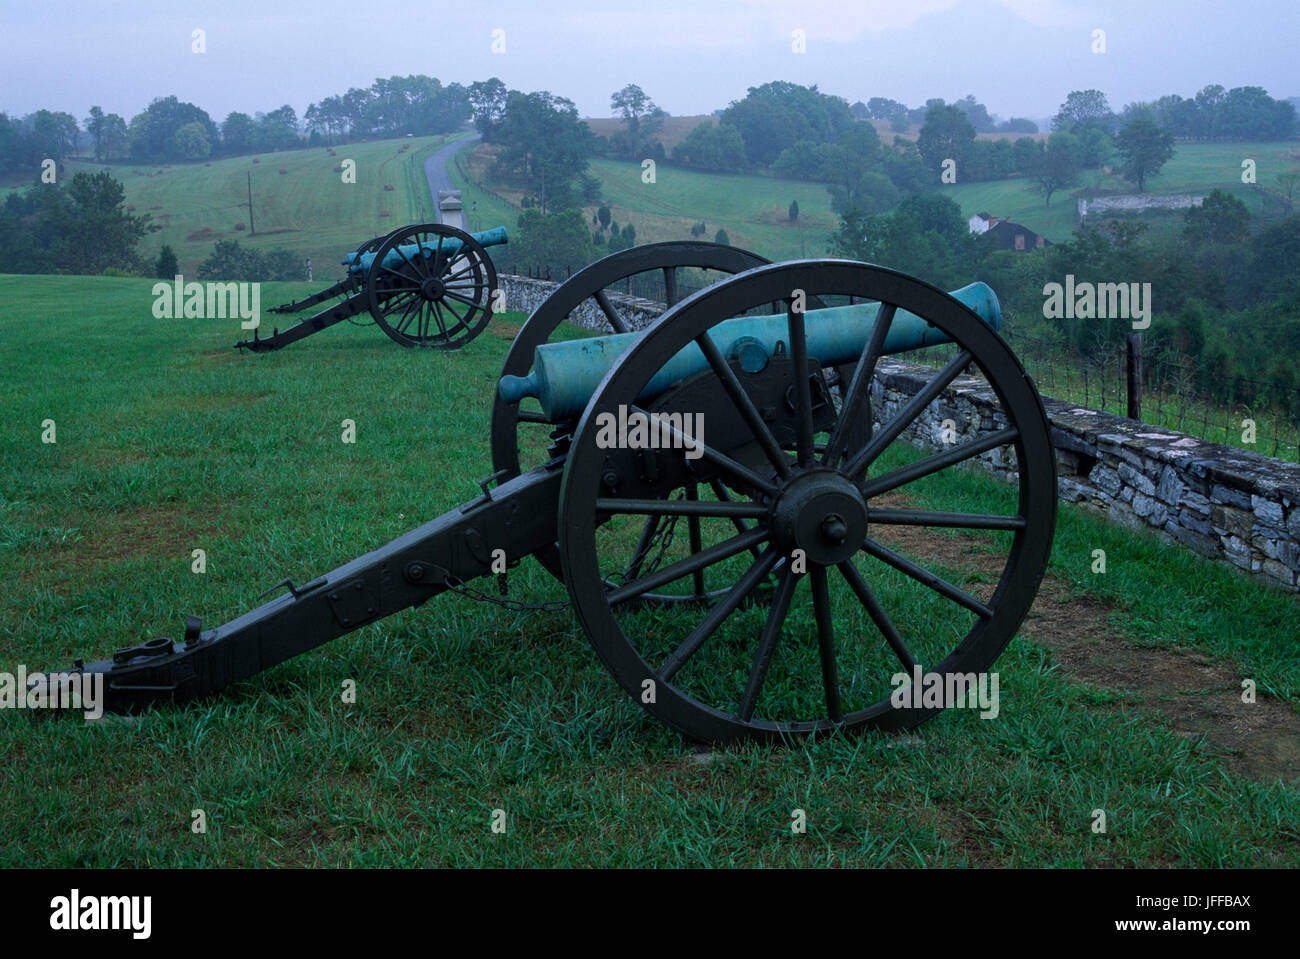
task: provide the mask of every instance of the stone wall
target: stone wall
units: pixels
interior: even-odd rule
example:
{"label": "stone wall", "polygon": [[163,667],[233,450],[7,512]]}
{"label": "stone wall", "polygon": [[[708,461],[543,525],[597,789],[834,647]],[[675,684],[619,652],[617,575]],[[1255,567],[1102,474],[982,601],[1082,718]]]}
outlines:
{"label": "stone wall", "polygon": [[1205,198],[1201,196],[1173,196],[1142,194],[1130,194],[1078,199],[1078,217],[1081,223],[1089,214],[1100,214],[1108,211],[1131,212],[1138,212],[1149,209],[1174,210],[1200,206]]}
{"label": "stone wall", "polygon": [[[504,292],[506,310],[530,314],[562,284],[553,280],[542,280],[507,274],[498,274],[498,286]],[[664,304],[624,294],[610,293],[609,298],[614,307],[633,329],[643,329],[666,309]],[[611,327],[594,299],[588,298],[570,315],[570,320],[581,327],[609,333]]]}
{"label": "stone wall", "polygon": [[[1063,501],[1077,503],[1127,527],[1150,529],[1207,557],[1231,564],[1270,583],[1293,591],[1300,587],[1300,466],[1044,397],[1058,463],[1058,492]],[[959,438],[1006,427],[1001,407],[986,381],[974,376],[958,378],[937,403],[932,403],[905,436],[927,449],[941,447],[942,420],[953,419]],[[876,421],[883,421],[932,377],[935,370],[893,358],[882,358],[872,388]],[[1007,481],[1017,479],[1014,451],[1001,447],[977,458],[982,466]]]}

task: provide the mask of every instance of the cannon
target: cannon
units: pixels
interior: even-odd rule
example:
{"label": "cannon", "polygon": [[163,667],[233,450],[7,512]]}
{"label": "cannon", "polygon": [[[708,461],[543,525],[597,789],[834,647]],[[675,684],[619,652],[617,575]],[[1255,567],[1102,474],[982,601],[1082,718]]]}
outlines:
{"label": "cannon", "polygon": [[484,329],[492,316],[492,297],[497,287],[495,267],[484,248],[509,242],[504,226],[472,235],[446,224],[411,225],[366,242],[340,259],[347,272],[341,281],[307,298],[270,309],[270,313],[294,313],[342,297],[296,325],[261,339],[255,329],[253,339],[236,343],[235,347],[261,353],[275,350],[367,311],[384,333],[403,347],[425,347],[448,350],[463,347]]}
{"label": "cannon", "polygon": [[[740,249],[703,243],[663,243],[615,253],[569,278],[528,318],[509,351],[493,399],[492,472],[476,498],[300,586],[284,579],[285,593],[213,629],[190,615],[180,641],[160,636],[72,670],[84,679],[103,674],[105,709],[116,713],[198,699],[377,620],[534,556],[568,588],[568,605],[614,680],[646,710],[689,738],[712,742],[916,726],[953,703],[895,696],[902,676],[977,677],[991,666],[1017,631],[1044,575],[1056,521],[1055,459],[1043,406],[1031,380],[1000,335],[997,297],[980,283],[949,294],[901,272],[844,259],[769,263]],[[983,500],[975,511],[919,509],[912,496],[981,457],[995,454],[1015,467],[1005,504]],[[989,412],[935,450],[918,452],[906,436],[929,413],[947,414],[958,378],[971,369],[982,375]],[[634,330],[612,288],[627,276],[662,273],[666,310],[643,330]],[[886,353],[930,355],[940,351],[925,382],[908,396],[886,404],[876,374]],[[551,343],[560,323],[590,300],[607,319],[611,335]],[[985,566],[971,573],[953,559],[953,530],[987,539]],[[678,285],[682,272],[721,274],[684,299]]]}

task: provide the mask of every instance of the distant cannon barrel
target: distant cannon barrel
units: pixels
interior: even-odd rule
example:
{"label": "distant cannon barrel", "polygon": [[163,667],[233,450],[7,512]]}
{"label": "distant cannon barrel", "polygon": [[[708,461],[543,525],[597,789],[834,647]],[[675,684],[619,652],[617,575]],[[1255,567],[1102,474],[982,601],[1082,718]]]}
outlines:
{"label": "distant cannon barrel", "polygon": [[[439,249],[438,243],[427,242],[420,244],[404,244],[386,254],[382,265],[396,269],[402,262],[404,257],[408,260],[413,260],[420,252],[427,259],[432,258]],[[371,252],[363,253],[352,252],[346,255],[340,262],[349,268],[351,273],[367,273],[376,254]],[[504,226],[469,235],[483,247],[508,244],[507,229]],[[442,255],[451,258],[458,253],[462,245],[460,241],[451,237],[443,239],[441,246]]]}
{"label": "distant cannon barrel", "polygon": [[[532,372],[526,376],[502,376],[498,384],[499,396],[509,404],[528,396],[538,399],[547,422],[560,422],[580,414],[617,358],[643,334],[635,332],[546,344],[536,347]],[[857,361],[872,331],[879,308],[878,302],[808,311],[805,315],[808,354],[827,367]],[[714,326],[709,335],[728,360],[737,359],[750,372],[760,370],[788,337],[787,316],[737,317]],[[882,351],[889,354],[950,341],[948,337],[921,317],[901,309],[894,314]],[[676,354],[647,384],[639,400],[651,399],[684,378],[709,367],[698,345],[692,344]],[[992,288],[978,281],[950,293],[996,331],[1000,329],[1002,318],[999,302]]]}

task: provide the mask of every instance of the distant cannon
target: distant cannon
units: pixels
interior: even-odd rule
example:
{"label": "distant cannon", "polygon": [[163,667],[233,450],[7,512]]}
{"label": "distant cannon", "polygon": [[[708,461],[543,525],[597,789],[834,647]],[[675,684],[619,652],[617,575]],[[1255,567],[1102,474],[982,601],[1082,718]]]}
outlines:
{"label": "distant cannon", "polygon": [[495,268],[485,248],[509,242],[504,226],[473,235],[443,223],[406,226],[385,236],[372,239],[340,259],[348,271],[343,280],[309,298],[273,308],[271,313],[295,313],[339,297],[344,298],[285,331],[275,330],[272,336],[239,342],[235,346],[255,352],[272,351],[369,310],[376,324],[400,346],[458,350],[484,330],[492,315],[492,296],[498,285]]}
{"label": "distant cannon", "polygon": [[[72,673],[102,681],[107,712],[123,712],[206,697],[302,652],[451,590],[485,599],[465,584],[534,556],[565,582],[574,615],[616,682],[643,708],[689,737],[710,741],[914,727],[953,703],[897,694],[900,682],[921,675],[965,682],[985,673],[1015,634],[1032,603],[1050,554],[1056,507],[1055,457],[1044,409],[1032,381],[999,335],[998,300],[980,283],[949,294],[894,270],[846,260],[810,260],[770,265],[742,250],[710,244],[666,243],[620,251],[576,273],[535,310],[515,338],[493,398],[493,474],[479,484],[484,494],[302,585],[283,580],[288,592],[213,629],[187,617],[182,640],[155,637],[97,662],[76,661]],[[926,485],[988,453],[1014,461],[1017,481],[1007,495],[932,510],[912,501]],[[991,411],[934,450],[918,454],[905,435],[948,413],[948,391],[970,367],[984,374]],[[872,387],[882,354],[939,346],[947,354],[909,398],[876,406]],[[663,271],[667,310],[645,330],[633,334],[609,288],[627,277]],[[547,345],[560,323],[589,298],[599,304],[616,335]],[[971,576],[952,560],[954,529],[991,541]],[[634,416],[666,426],[668,444],[609,434]],[[735,274],[684,298],[678,296],[678,272],[684,269]],[[527,423],[546,431],[548,445],[518,431]],[[517,658],[522,673],[535,645],[522,643]]]}

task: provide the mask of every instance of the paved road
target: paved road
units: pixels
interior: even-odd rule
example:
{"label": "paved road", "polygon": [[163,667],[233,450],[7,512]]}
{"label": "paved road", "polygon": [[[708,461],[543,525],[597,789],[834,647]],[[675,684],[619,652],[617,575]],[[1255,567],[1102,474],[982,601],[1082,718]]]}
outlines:
{"label": "paved road", "polygon": [[[432,212],[431,220],[436,222],[438,218],[437,196],[439,190],[449,190],[454,189],[447,171],[447,165],[453,154],[467,145],[480,140],[480,134],[475,133],[445,146],[428,157],[424,164],[424,170],[432,198]],[[470,221],[466,210],[466,222]]]}

